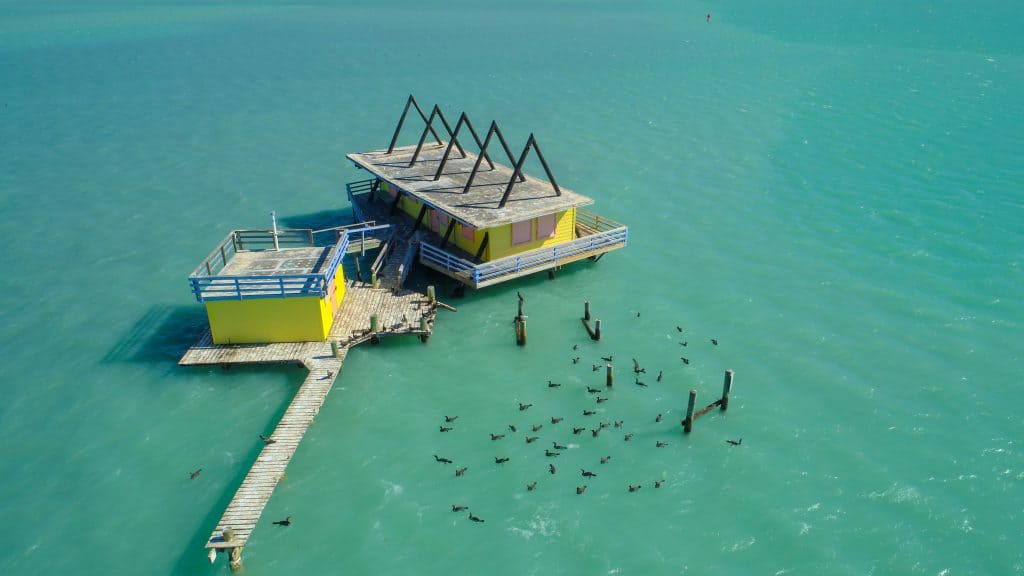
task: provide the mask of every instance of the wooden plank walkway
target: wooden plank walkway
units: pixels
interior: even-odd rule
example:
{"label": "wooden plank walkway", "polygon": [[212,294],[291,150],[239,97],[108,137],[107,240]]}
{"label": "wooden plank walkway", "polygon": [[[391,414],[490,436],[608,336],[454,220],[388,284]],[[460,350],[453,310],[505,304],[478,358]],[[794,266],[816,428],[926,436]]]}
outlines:
{"label": "wooden plank walkway", "polygon": [[[337,358],[331,357],[310,359],[305,362],[310,371],[271,436],[273,443],[265,445],[226,509],[207,543],[206,548],[223,549],[244,547],[256,526],[264,509],[307,429],[317,414],[341,369],[348,348],[342,348]],[[230,536],[225,535],[230,529]]]}
{"label": "wooden plank walkway", "polygon": [[[206,544],[207,549],[227,552],[233,567],[241,566],[241,551],[258,523],[264,509],[306,431],[319,411],[340,371],[350,348],[363,342],[396,335],[415,335],[425,341],[431,333],[438,305],[430,302],[426,295],[394,285],[384,288],[373,288],[370,284],[350,280],[326,342],[215,345],[208,329],[180,360],[179,365],[225,365],[247,363],[300,363],[310,371],[270,437],[274,442],[264,447],[239,487]],[[378,318],[377,332],[371,332],[371,315]],[[405,254],[410,248],[403,246],[397,252]],[[337,343],[337,356],[333,351],[332,342]]]}

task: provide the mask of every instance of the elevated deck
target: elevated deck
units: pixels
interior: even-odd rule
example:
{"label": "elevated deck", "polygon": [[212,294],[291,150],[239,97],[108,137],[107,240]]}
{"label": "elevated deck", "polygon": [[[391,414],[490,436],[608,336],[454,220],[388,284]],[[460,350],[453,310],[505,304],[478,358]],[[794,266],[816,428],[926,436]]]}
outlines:
{"label": "elevated deck", "polygon": [[[628,243],[628,227],[592,211],[576,208],[575,239],[503,258],[485,262],[449,243],[445,244],[439,235],[429,230],[419,230],[419,263],[473,288],[481,288],[585,259],[595,259],[607,252],[625,247]],[[391,215],[389,204],[379,196],[371,193],[373,179],[348,184],[348,193],[356,218],[389,223],[393,226],[409,229],[415,222],[401,210]]]}

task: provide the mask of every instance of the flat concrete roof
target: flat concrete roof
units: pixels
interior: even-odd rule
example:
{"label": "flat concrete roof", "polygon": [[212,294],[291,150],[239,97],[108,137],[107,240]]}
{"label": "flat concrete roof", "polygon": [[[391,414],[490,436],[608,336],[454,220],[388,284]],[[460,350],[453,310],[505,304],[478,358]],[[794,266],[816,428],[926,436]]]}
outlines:
{"label": "flat concrete roof", "polygon": [[514,172],[512,167],[500,164],[495,159],[501,148],[496,146],[488,150],[490,159],[495,162],[492,170],[486,162],[482,163],[468,192],[463,192],[478,155],[467,151],[463,158],[454,147],[439,179],[433,179],[447,146],[447,142],[424,144],[413,167],[408,165],[416,146],[397,147],[389,155],[386,149],[346,155],[354,163],[420,201],[444,212],[461,222],[477,228],[491,228],[594,203],[592,199],[572,191],[560,185],[561,195],[557,195],[550,182],[527,175],[525,181],[516,183],[505,206],[497,207]]}
{"label": "flat concrete roof", "polygon": [[277,251],[272,250],[240,251],[234,254],[225,267],[218,271],[217,276],[266,276],[315,274],[321,271],[328,262],[332,247],[309,247],[283,248]]}

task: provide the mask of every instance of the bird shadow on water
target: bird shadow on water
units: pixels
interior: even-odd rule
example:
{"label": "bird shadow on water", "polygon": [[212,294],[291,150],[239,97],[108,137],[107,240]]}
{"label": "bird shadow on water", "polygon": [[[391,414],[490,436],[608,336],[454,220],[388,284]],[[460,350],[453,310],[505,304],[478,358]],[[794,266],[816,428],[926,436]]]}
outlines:
{"label": "bird shadow on water", "polygon": [[202,335],[207,328],[207,321],[204,307],[197,305],[183,306],[159,304],[151,307],[102,358],[102,363],[141,362],[150,363],[177,362],[181,357]]}

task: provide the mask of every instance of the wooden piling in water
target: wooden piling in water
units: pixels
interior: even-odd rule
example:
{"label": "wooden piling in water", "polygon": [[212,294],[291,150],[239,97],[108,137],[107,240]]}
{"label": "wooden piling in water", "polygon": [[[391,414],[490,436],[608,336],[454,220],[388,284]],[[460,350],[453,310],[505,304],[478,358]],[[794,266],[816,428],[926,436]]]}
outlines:
{"label": "wooden piling in water", "polygon": [[525,315],[521,317],[517,317],[516,322],[517,345],[521,346],[525,346],[527,342],[526,321]]}
{"label": "wooden piling in water", "polygon": [[725,371],[722,396],[720,400],[720,410],[724,412],[728,409],[729,396],[733,382],[734,372],[731,368]]}
{"label": "wooden piling in water", "polygon": [[357,279],[361,282],[362,282],[362,278],[360,265],[360,261],[359,257],[354,257],[353,260],[355,265],[356,275]]}
{"label": "wooden piling in water", "polygon": [[606,366],[606,388],[613,388],[614,376],[613,365],[609,363]]}
{"label": "wooden piling in water", "polygon": [[596,341],[600,341],[601,337],[601,320],[596,318],[595,323],[595,329],[594,334],[592,338]]}
{"label": "wooden piling in water", "polygon": [[590,304],[589,300],[587,300],[584,304],[584,320],[588,321],[591,319]]}
{"label": "wooden piling in water", "polygon": [[693,416],[697,395],[697,390],[691,389],[689,394],[689,398],[686,416],[682,423],[684,428],[684,433],[690,433],[692,429]]}

